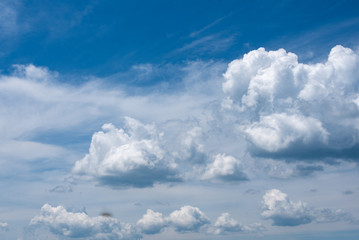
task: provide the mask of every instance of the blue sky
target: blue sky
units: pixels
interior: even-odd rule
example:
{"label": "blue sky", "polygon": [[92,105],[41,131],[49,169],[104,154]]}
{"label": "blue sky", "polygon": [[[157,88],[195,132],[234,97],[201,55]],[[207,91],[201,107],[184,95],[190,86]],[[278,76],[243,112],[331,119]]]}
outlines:
{"label": "blue sky", "polygon": [[358,176],[359,136],[359,17],[357,1],[37,1],[12,1],[2,0],[0,7],[0,238],[20,240],[43,239],[305,239],[357,239],[359,233]]}

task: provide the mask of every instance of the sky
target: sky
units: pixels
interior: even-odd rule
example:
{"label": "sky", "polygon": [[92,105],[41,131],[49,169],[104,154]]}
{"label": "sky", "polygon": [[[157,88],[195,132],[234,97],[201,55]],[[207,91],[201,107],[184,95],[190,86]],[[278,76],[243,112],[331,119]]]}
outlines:
{"label": "sky", "polygon": [[159,240],[164,239],[230,240],[247,239],[284,240],[333,239],[359,239],[359,14],[357,1],[293,1],[229,1],[96,1],[0,0],[0,238],[12,240],[131,239]]}

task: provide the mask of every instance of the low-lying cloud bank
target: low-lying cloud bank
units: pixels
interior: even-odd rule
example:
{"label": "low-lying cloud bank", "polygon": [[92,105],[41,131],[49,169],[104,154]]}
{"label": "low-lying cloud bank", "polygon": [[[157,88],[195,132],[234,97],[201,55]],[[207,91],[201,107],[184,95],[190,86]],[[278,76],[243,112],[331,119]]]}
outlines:
{"label": "low-lying cloud bank", "polygon": [[161,213],[148,209],[141,219],[135,224],[121,223],[117,219],[110,216],[89,217],[85,212],[72,212],[67,210],[62,206],[54,207],[46,203],[41,209],[40,214],[32,218],[29,224],[29,231],[36,235],[36,230],[46,228],[53,234],[60,237],[70,238],[103,239],[141,239],[143,234],[158,234],[168,229],[172,229],[180,234],[200,232],[208,234],[224,234],[232,232],[254,233],[266,230],[260,223],[248,225],[240,225],[237,221],[230,217],[228,213],[223,213],[212,225],[210,220],[199,208],[187,205],[182,207],[178,210],[174,211],[166,217]]}

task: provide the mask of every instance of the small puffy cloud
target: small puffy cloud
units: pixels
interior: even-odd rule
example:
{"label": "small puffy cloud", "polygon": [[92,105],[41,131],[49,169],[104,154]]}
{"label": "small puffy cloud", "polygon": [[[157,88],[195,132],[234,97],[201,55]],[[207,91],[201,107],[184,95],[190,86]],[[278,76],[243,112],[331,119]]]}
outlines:
{"label": "small puffy cloud", "polygon": [[248,179],[247,175],[243,172],[241,164],[241,162],[237,159],[231,156],[223,154],[219,154],[214,157],[214,161],[207,166],[205,171],[202,176],[202,179],[218,179],[224,181],[241,181],[248,180]]}
{"label": "small puffy cloud", "polygon": [[266,210],[262,213],[262,217],[273,220],[273,225],[280,226],[293,226],[310,223],[314,220],[314,216],[312,214],[311,209],[308,208],[305,203],[299,201],[295,202],[290,201],[286,194],[277,189],[274,189],[267,191],[263,198],[263,203]]}
{"label": "small puffy cloud", "polygon": [[190,206],[184,206],[180,208],[181,209],[173,212],[169,215],[168,220],[169,224],[178,232],[196,232],[200,231],[200,229],[210,223],[210,221],[208,217],[201,211],[198,208]]}
{"label": "small puffy cloud", "polygon": [[131,225],[118,222],[116,218],[100,216],[98,217],[91,217],[83,212],[70,212],[61,206],[53,207],[46,203],[41,209],[41,213],[33,218],[31,220],[29,226],[34,229],[43,227],[47,227],[50,231],[52,233],[60,237],[71,238],[103,239],[140,239],[141,237],[134,229]]}
{"label": "small puffy cloud", "polygon": [[355,222],[356,220],[348,213],[340,209],[333,210],[326,208],[316,208],[310,207],[305,203],[300,201],[296,202],[291,201],[286,194],[277,189],[272,189],[267,191],[263,197],[263,205],[265,210],[262,212],[262,216],[267,219],[271,219],[273,221],[272,225],[277,226],[296,226],[304,224],[308,224],[312,222],[320,223],[325,222],[339,222],[337,221]]}
{"label": "small puffy cloud", "polygon": [[148,187],[156,183],[180,181],[177,175],[177,166],[166,153],[161,146],[161,135],[153,125],[145,125],[134,119],[130,118],[125,118],[125,129],[119,129],[111,124],[105,124],[102,131],[98,132],[93,135],[92,140],[88,154],[81,160],[76,162],[73,169],[74,173],[81,175],[89,176],[97,180],[100,184],[107,185],[114,187],[126,186],[141,187]]}
{"label": "small puffy cloud", "polygon": [[234,219],[230,217],[229,213],[223,213],[216,221],[214,225],[216,234],[221,234],[225,232],[238,232],[242,231],[242,228],[238,222]]}
{"label": "small puffy cloud", "polygon": [[247,232],[247,233],[264,231],[265,229],[263,225],[259,223],[255,223],[248,225],[244,225],[240,224],[234,219],[230,217],[229,213],[224,213],[219,217],[218,217],[214,225],[213,224],[214,233],[217,234],[224,234],[232,232]]}
{"label": "small puffy cloud", "polygon": [[314,64],[299,63],[297,56],[282,49],[275,51],[267,51],[263,48],[249,52],[240,59],[232,61],[224,74],[224,81],[222,88],[226,96],[222,103],[222,108],[235,114],[239,131],[244,134],[252,145],[251,153],[274,157],[299,158],[316,158],[320,157],[353,158],[358,154],[359,138],[359,110],[358,106],[359,92],[359,55],[351,49],[336,45],[331,51],[326,62]]}
{"label": "small puffy cloud", "polygon": [[163,217],[162,213],[156,212],[150,209],[149,208],[144,216],[139,220],[138,219],[137,225],[142,232],[146,234],[153,234],[160,233],[167,225],[167,219]]}
{"label": "small puffy cloud", "polygon": [[0,222],[0,230],[4,230],[7,231],[8,229],[8,223],[4,222]]}

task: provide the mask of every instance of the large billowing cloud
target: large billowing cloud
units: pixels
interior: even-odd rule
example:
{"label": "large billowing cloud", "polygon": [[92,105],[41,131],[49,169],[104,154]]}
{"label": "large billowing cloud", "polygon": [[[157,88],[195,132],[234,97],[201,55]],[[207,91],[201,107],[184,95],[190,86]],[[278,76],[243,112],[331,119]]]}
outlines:
{"label": "large billowing cloud", "polygon": [[104,239],[140,239],[141,237],[130,224],[119,223],[116,218],[102,216],[96,217],[91,217],[83,212],[70,212],[61,206],[53,207],[46,203],[41,209],[41,213],[30,220],[30,227],[34,229],[46,227],[50,230],[50,232],[58,236],[68,238]]}
{"label": "large billowing cloud", "polygon": [[263,48],[249,52],[241,59],[232,61],[224,75],[223,91],[228,96],[221,105],[226,109],[237,113],[237,119],[238,129],[243,133],[252,145],[252,153],[274,157],[299,158],[333,157],[353,159],[358,154],[359,138],[359,107],[358,103],[359,91],[359,55],[350,49],[339,46],[335,46],[330,53],[326,62],[314,64],[307,64],[299,63],[296,54],[288,53],[283,49],[275,51],[267,51]]}
{"label": "large billowing cloud", "polygon": [[334,211],[330,209],[326,208],[316,208],[310,207],[305,203],[300,201],[296,202],[290,200],[286,194],[277,189],[272,189],[267,191],[263,198],[263,204],[265,209],[262,213],[262,216],[267,219],[271,219],[273,222],[272,224],[276,226],[294,226],[311,223],[312,222],[332,222],[343,221],[352,222],[356,221],[350,214],[339,209]]}
{"label": "large billowing cloud", "polygon": [[151,186],[155,183],[180,181],[177,175],[177,166],[171,158],[161,146],[161,135],[153,125],[145,125],[134,119],[130,118],[125,118],[125,128],[118,129],[111,124],[105,124],[102,131],[98,132],[93,135],[89,153],[81,160],[77,161],[73,169],[74,173],[91,177],[98,181],[100,184],[109,185],[113,187],[129,186],[140,187],[146,187]]}

